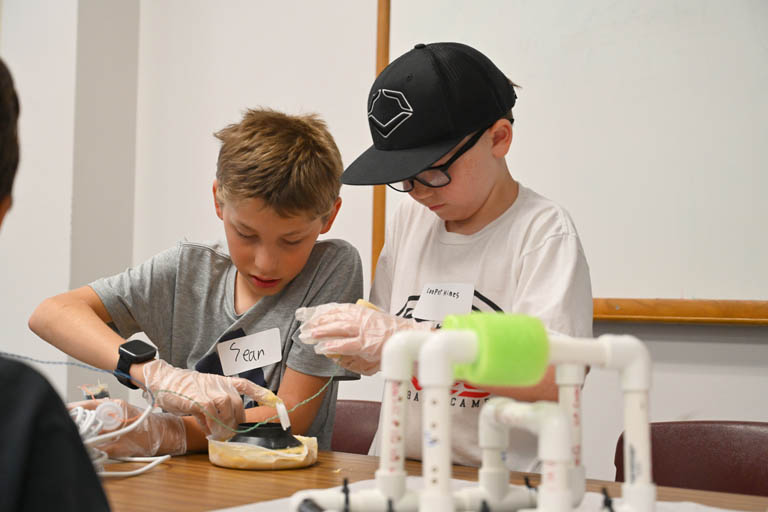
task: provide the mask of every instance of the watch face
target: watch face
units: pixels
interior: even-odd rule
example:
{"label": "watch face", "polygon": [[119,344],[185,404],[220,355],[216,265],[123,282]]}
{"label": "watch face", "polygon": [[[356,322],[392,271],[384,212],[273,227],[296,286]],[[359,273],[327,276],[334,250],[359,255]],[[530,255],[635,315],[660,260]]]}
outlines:
{"label": "watch face", "polygon": [[134,361],[145,361],[153,358],[156,352],[156,348],[139,339],[133,339],[135,340],[130,340],[120,345],[120,351],[131,357]]}

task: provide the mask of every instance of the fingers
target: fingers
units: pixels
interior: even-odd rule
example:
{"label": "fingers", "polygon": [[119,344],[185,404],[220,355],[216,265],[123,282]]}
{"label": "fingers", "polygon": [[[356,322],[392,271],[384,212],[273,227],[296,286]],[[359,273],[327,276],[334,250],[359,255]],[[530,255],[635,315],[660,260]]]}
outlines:
{"label": "fingers", "polygon": [[359,337],[361,332],[361,325],[359,320],[334,319],[334,321],[323,324],[317,324],[309,326],[306,329],[302,329],[302,334],[306,334],[312,338],[336,338]]}
{"label": "fingers", "polygon": [[295,312],[295,318],[300,322],[304,323],[310,320],[316,313],[318,308],[316,307],[299,307]]}
{"label": "fingers", "polygon": [[339,364],[348,370],[368,376],[373,375],[379,371],[380,367],[380,361],[368,361],[362,358],[354,356],[341,356],[338,360]]}
{"label": "fingers", "polygon": [[244,418],[244,410],[243,403],[238,393],[232,386],[228,385],[229,389],[225,392],[221,392],[217,393],[213,400],[213,404],[216,410],[217,414],[214,418],[207,417],[208,424],[211,434],[218,438],[227,437],[227,434],[231,435],[232,430],[236,428],[238,424],[242,422]]}
{"label": "fingers", "polygon": [[316,345],[315,352],[329,357],[346,356],[358,356],[362,349],[360,341],[338,340],[334,340],[326,340]]}
{"label": "fingers", "polygon": [[279,399],[277,397],[273,392],[254,383],[246,379],[240,378],[232,378],[232,384],[239,393],[250,397],[261,405],[274,406]]}
{"label": "fingers", "polygon": [[210,418],[219,418],[219,413],[213,403],[208,403],[200,403],[200,407],[192,413],[199,425],[206,435],[212,435],[212,424],[215,422]]}
{"label": "fingers", "polygon": [[367,309],[366,307],[345,303],[341,304],[335,303],[329,303],[318,306],[306,308],[299,308],[296,312],[296,317],[303,325],[311,327],[321,325],[338,320],[350,321],[360,317],[361,313]]}

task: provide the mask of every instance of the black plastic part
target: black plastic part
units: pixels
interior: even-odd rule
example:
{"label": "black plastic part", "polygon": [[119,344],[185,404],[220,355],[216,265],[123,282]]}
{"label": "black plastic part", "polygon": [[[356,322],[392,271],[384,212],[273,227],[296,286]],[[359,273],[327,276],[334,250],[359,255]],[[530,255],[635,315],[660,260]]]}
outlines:
{"label": "black plastic part", "polygon": [[349,497],[350,491],[348,485],[348,479],[344,478],[342,490],[342,492],[344,495],[344,505],[343,512],[349,512],[350,510],[350,502]]}
{"label": "black plastic part", "polygon": [[324,512],[325,510],[312,500],[306,497],[300,504],[298,508],[298,512]]}
{"label": "black plastic part", "polygon": [[532,486],[530,482],[530,480],[528,476],[524,476],[524,482],[526,487],[530,490],[535,491],[537,490],[536,487]]}
{"label": "black plastic part", "polygon": [[612,504],[612,500],[609,494],[608,493],[607,488],[603,487],[602,489],[603,499],[603,509],[605,509],[609,511],[610,512],[614,512],[614,510]]}
{"label": "black plastic part", "polygon": [[[238,433],[228,441],[231,442],[237,442],[255,445],[274,450],[301,446],[301,442],[291,434],[290,429],[284,430],[280,424],[276,423],[267,423],[244,433]],[[242,423],[238,425],[238,430],[244,430],[252,427],[257,423]]]}
{"label": "black plastic part", "polygon": [[488,504],[484,499],[481,503],[481,505],[480,512],[491,512],[491,510]]}

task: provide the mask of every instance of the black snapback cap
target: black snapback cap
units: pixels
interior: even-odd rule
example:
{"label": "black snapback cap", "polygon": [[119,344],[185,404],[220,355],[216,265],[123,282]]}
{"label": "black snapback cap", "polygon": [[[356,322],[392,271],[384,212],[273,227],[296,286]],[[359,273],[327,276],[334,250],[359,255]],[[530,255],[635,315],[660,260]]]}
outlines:
{"label": "black snapback cap", "polygon": [[505,115],[515,104],[516,96],[512,83],[485,55],[467,45],[451,42],[419,44],[389,64],[373,82],[368,101],[368,118],[373,144],[346,169],[342,176],[342,184],[369,185],[392,183],[406,179],[416,174],[444,156],[468,134],[484,128]]}

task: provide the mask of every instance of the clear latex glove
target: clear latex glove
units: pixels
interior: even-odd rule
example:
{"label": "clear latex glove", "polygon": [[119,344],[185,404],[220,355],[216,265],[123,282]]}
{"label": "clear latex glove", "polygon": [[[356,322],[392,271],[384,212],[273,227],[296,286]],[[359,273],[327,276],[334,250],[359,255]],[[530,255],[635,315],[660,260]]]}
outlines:
{"label": "clear latex glove", "polygon": [[431,330],[435,326],[430,322],[418,322],[388,314],[363,305],[330,303],[315,307],[299,308],[296,312],[296,318],[302,322],[299,339],[306,344],[315,344],[315,352],[334,358],[338,357],[339,364],[355,372],[370,375],[378,371],[383,345],[395,332],[403,330]]}
{"label": "clear latex glove", "polygon": [[[106,452],[109,457],[138,457],[170,454],[175,455],[183,454],[187,451],[186,432],[183,420],[179,417],[169,413],[150,413],[141,424],[131,431],[96,446],[100,450]],[[116,403],[122,411],[122,418],[118,417],[121,421],[118,427],[110,429],[102,429],[101,434],[124,428],[136,420],[145,411],[118,399],[96,399],[67,404],[68,409],[79,407],[88,410],[95,410],[102,402],[109,401]]]}
{"label": "clear latex glove", "polygon": [[[235,435],[230,429],[234,429],[244,421],[244,404],[240,395],[247,395],[261,405],[274,406],[281,401],[273,392],[246,379],[203,373],[191,370],[177,368],[162,360],[156,359],[143,366],[144,383],[155,395],[157,406],[172,414],[193,415],[206,433],[219,440],[227,439]],[[199,406],[190,400],[172,393],[181,394],[194,400]],[[158,390],[169,390],[173,393],[162,392]],[[221,421],[224,425],[217,422],[213,417]]]}
{"label": "clear latex glove", "polygon": [[373,375],[381,369],[381,360],[369,361],[361,357],[355,356],[328,356],[335,360],[342,367],[358,374],[369,376]]}

